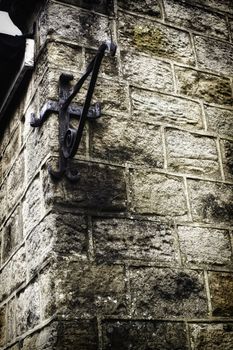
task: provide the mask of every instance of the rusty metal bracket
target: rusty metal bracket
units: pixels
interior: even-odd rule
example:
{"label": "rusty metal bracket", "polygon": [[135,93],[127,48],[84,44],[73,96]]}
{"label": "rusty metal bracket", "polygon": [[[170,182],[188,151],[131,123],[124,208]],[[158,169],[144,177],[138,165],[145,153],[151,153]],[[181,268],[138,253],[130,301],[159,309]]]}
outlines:
{"label": "rusty metal bracket", "polygon": [[[78,150],[81,140],[86,120],[93,120],[99,118],[101,115],[101,107],[100,103],[96,103],[94,106],[90,106],[98,75],[101,63],[106,50],[114,57],[116,50],[116,46],[113,42],[105,41],[99,48],[96,55],[89,64],[86,71],[74,86],[72,91],[70,91],[70,81],[73,80],[73,75],[69,74],[61,74],[59,81],[59,101],[47,101],[41,110],[39,118],[35,118],[35,114],[31,114],[31,121],[30,123],[32,127],[40,127],[51,113],[58,113],[59,119],[59,142],[60,146],[59,155],[59,168],[56,172],[49,166],[49,172],[54,179],[61,179],[64,175],[71,181],[77,181],[79,178],[79,172],[72,173],[70,166],[70,161],[74,156]],[[84,104],[80,106],[71,103],[74,98],[78,93],[86,80],[90,76],[91,76]],[[75,130],[70,123],[71,117],[79,119],[78,127]]]}

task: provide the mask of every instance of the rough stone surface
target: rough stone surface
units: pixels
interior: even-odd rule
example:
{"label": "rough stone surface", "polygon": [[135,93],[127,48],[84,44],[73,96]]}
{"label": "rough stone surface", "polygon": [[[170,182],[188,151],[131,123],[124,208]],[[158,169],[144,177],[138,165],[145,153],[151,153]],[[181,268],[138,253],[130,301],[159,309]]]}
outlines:
{"label": "rough stone surface", "polygon": [[134,350],[138,349],[143,350],[156,350],[160,349],[169,350],[171,349],[176,350],[180,349],[184,350],[188,350],[187,336],[185,326],[183,323],[160,322],[150,321],[145,322],[141,321],[111,321],[103,323],[104,332],[103,339],[103,349],[105,350],[109,349],[116,350],[122,349],[123,350],[130,349]]}
{"label": "rough stone surface", "polygon": [[113,0],[93,0],[90,2],[91,1],[79,0],[58,0],[61,2],[77,6],[90,10],[95,11],[106,14],[111,14],[113,10]]}
{"label": "rough stone surface", "polygon": [[199,104],[192,101],[169,95],[144,90],[134,89],[132,91],[132,109],[133,117],[139,121],[142,118],[150,123],[157,124],[168,124],[175,125],[192,129],[202,129],[202,114],[201,109]]}
{"label": "rough stone surface", "polygon": [[220,136],[224,136],[232,137],[232,133],[231,131],[233,128],[233,110],[222,109],[214,108],[216,107],[205,106],[205,111],[207,118],[208,130],[218,134]]}
{"label": "rough stone surface", "polygon": [[[218,42],[212,39],[208,38],[201,37],[195,36],[195,43],[197,55],[197,59],[199,67],[203,69],[204,68],[215,72],[224,74],[227,76],[232,76],[233,74],[232,70],[233,62],[233,45],[229,43],[222,42]],[[221,57],[221,59],[218,58]]]}
{"label": "rough stone surface", "polygon": [[133,210],[139,213],[146,214],[154,214],[162,216],[172,216],[184,218],[186,217],[187,211],[185,195],[184,190],[184,186],[181,179],[157,173],[140,171],[136,171],[131,174],[132,205]]}
{"label": "rough stone surface", "polygon": [[190,197],[192,213],[194,220],[201,221],[208,223],[226,223],[231,224],[233,219],[233,208],[232,204],[233,194],[233,186],[222,183],[207,182],[195,180],[188,180],[188,185],[190,192]]}
{"label": "rough stone surface", "polygon": [[26,282],[26,255],[25,248],[23,245],[23,247],[18,250],[18,251],[14,256],[12,262],[11,281],[11,289],[12,291],[16,289],[24,282]]}
{"label": "rough stone surface", "polygon": [[186,32],[168,27],[156,22],[150,21],[147,19],[142,19],[141,17],[131,16],[120,13],[119,24],[119,39],[121,46],[125,49],[148,53],[154,56],[163,57],[171,59],[180,62],[192,65],[194,64],[194,56],[189,37]]}
{"label": "rough stone surface", "polygon": [[119,0],[118,2],[118,6],[122,9],[129,11],[136,12],[134,13],[144,14],[155,17],[161,17],[161,5],[159,0]]}
{"label": "rough stone surface", "polygon": [[124,175],[124,171],[120,168],[96,164],[79,163],[77,168],[78,168],[80,175],[80,179],[78,183],[74,183],[65,181],[59,184],[51,180],[46,170],[43,183],[44,197],[47,204],[63,204],[65,203],[69,206],[75,205],[76,208],[88,208],[97,210],[116,211],[124,211],[126,207],[126,191]]}
{"label": "rough stone surface", "polygon": [[111,162],[116,162],[122,164],[126,162],[137,164],[147,164],[154,167],[163,168],[163,161],[162,136],[159,127],[140,122],[133,122],[111,117],[109,118],[105,117],[92,126],[91,131],[91,155],[95,158],[100,159],[104,159]]}
{"label": "rough stone surface", "polygon": [[174,235],[174,228],[166,224],[140,220],[110,219],[95,219],[93,226],[93,231],[95,255],[97,260],[102,262],[106,261],[111,262],[111,261],[115,262],[125,260],[141,260],[161,262],[175,262]]}
{"label": "rough stone surface", "polygon": [[167,92],[173,92],[173,81],[172,72],[170,64],[160,61],[149,56],[133,55],[123,51],[122,56],[122,61],[123,77],[133,84],[139,84],[143,86],[148,88],[157,89]]}
{"label": "rough stone surface", "polygon": [[218,160],[217,149],[215,140],[208,137],[204,137],[200,135],[194,134],[173,129],[167,129],[166,132],[167,152],[168,156],[168,168],[176,172],[197,174],[198,175],[210,177],[219,177],[220,173]]}
{"label": "rough stone surface", "polygon": [[6,307],[4,307],[0,309],[0,346],[4,346],[6,339],[6,332],[7,328],[6,321]]}
{"label": "rough stone surface", "polygon": [[23,192],[24,186],[24,176],[25,172],[24,167],[24,155],[22,152],[14,164],[7,179],[7,187],[8,195],[7,199],[9,209],[10,208],[12,208],[17,201],[19,199]]}
{"label": "rough stone surface", "polygon": [[130,274],[132,295],[132,311],[134,317],[145,318],[155,317],[158,318],[181,317],[202,317],[206,316],[207,310],[207,302],[204,287],[204,283],[202,274],[194,271],[181,271],[167,269],[145,268],[139,269],[132,269]]}
{"label": "rough stone surface", "polygon": [[168,21],[177,25],[179,25],[187,29],[202,32],[207,35],[216,36],[220,38],[227,39],[229,35],[228,33],[226,20],[225,16],[199,7],[193,6],[193,4],[189,4],[186,2],[171,0],[164,0],[165,12],[165,16]]}
{"label": "rough stone surface", "polygon": [[212,309],[213,316],[218,316],[229,317],[233,315],[233,278],[232,273],[209,272],[209,280],[210,290]]}
{"label": "rough stone surface", "polygon": [[233,334],[233,330],[232,323],[228,323],[206,324],[203,323],[199,324],[190,324],[191,340],[191,350],[232,350]]}
{"label": "rough stone surface", "polygon": [[230,84],[230,80],[227,78],[217,76],[186,68],[176,67],[175,69],[176,77],[178,85],[178,92],[185,95],[190,96],[194,98],[199,98],[207,102],[219,104],[232,105],[232,93]]}
{"label": "rough stone surface", "polygon": [[228,140],[224,140],[221,142],[223,158],[223,163],[224,171],[226,179],[232,181],[233,179],[233,142],[227,141]]}
{"label": "rough stone surface", "polygon": [[192,266],[211,266],[215,265],[231,267],[233,266],[232,255],[229,233],[227,231],[200,227],[179,226],[178,231],[182,259],[185,265]]}
{"label": "rough stone surface", "polygon": [[201,5],[205,5],[212,8],[213,9],[226,12],[229,13],[233,13],[233,5],[231,0],[187,0],[190,4],[195,3]]}

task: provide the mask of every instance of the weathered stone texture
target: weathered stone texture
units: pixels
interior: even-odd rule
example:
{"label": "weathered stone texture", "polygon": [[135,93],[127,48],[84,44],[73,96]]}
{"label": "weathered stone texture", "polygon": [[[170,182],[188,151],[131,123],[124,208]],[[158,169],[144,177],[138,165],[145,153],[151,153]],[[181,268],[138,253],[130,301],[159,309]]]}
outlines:
{"label": "weathered stone texture", "polygon": [[202,129],[202,114],[200,105],[198,103],[185,99],[173,96],[134,88],[132,91],[132,109],[133,117],[139,121],[142,118],[150,123],[156,124],[158,123],[175,125],[189,128],[190,129]]}
{"label": "weathered stone texture", "polygon": [[10,300],[7,305],[7,324],[8,326],[6,330],[6,338],[7,342],[11,343],[13,338],[14,339],[16,335],[16,331],[15,314],[16,309],[15,304],[15,298],[14,298]]}
{"label": "weathered stone texture", "polygon": [[20,342],[20,349],[25,350],[30,350],[34,349],[43,350],[52,350],[55,348],[58,341],[57,332],[58,328],[58,324],[55,322],[47,326],[33,334],[29,335],[24,339]]}
{"label": "weathered stone texture", "polygon": [[[108,38],[109,30],[109,25],[108,18],[97,14],[93,12],[87,12],[80,9],[72,7],[72,12],[70,7],[66,6],[56,3],[50,3],[47,8],[47,10],[42,16],[40,20],[41,25],[40,36],[40,44],[43,45],[48,35],[58,38],[66,39],[71,42],[72,40],[76,42],[78,37],[78,45],[99,46],[102,42]],[[67,25],[61,25],[65,20]]]}
{"label": "weathered stone texture", "polygon": [[191,340],[191,349],[194,350],[231,350],[233,341],[233,330],[232,323],[227,323],[207,324],[200,323],[202,324],[190,324]]}
{"label": "weathered stone texture", "polygon": [[4,263],[10,256],[22,240],[22,225],[21,212],[21,208],[18,206],[9,219],[5,224],[2,231],[3,236],[2,237],[2,262]]}
{"label": "weathered stone texture", "polygon": [[197,174],[198,175],[210,177],[219,177],[220,173],[217,152],[216,141],[213,139],[199,135],[181,131],[173,129],[166,129],[166,136],[168,159],[168,168],[176,172]]}
{"label": "weathered stone texture", "polygon": [[113,11],[113,0],[94,0],[90,1],[80,0],[58,0],[61,2],[73,5],[84,8],[90,10],[106,14],[111,14]]}
{"label": "weathered stone texture", "polygon": [[148,53],[154,56],[168,58],[180,62],[192,65],[194,64],[194,56],[189,36],[186,32],[168,27],[156,22],[151,21],[147,19],[143,19],[139,17],[134,17],[120,13],[119,24],[119,39],[121,46],[125,49]]}
{"label": "weathered stone texture", "polygon": [[[1,161],[2,169],[2,175],[5,176],[9,171],[20,149],[21,143],[20,136],[20,132],[19,128],[12,133],[6,133],[6,138],[3,139],[1,145],[1,149],[2,157]],[[3,144],[5,140],[6,144]]]}
{"label": "weathered stone texture", "polygon": [[227,184],[221,183],[207,182],[195,180],[188,180],[188,185],[190,192],[190,198],[193,220],[207,222],[205,223],[231,224],[233,220],[233,207],[232,203],[233,199],[233,186]]}
{"label": "weathered stone texture", "polygon": [[207,313],[207,301],[204,286],[204,282],[202,274],[198,272],[166,269],[146,268],[141,268],[139,269],[132,269],[130,275],[131,280],[132,302],[132,311],[134,317],[143,318],[149,318],[190,317],[204,317]]}
{"label": "weathered stone texture", "polygon": [[44,197],[47,205],[56,203],[59,204],[71,206],[73,205],[77,208],[86,208],[98,210],[115,211],[124,211],[126,208],[126,188],[124,176],[124,172],[121,168],[91,163],[83,163],[79,162],[77,168],[80,174],[80,179],[77,184],[66,181],[59,183],[53,182],[49,176],[46,169],[44,173],[43,184]]}
{"label": "weathered stone texture", "polygon": [[205,111],[207,118],[208,130],[218,134],[219,136],[223,136],[232,137],[233,123],[233,110],[222,109],[214,108],[216,107],[205,106]]}
{"label": "weathered stone texture", "polygon": [[112,219],[100,219],[96,218],[94,221],[93,226],[94,248],[97,261],[104,262],[115,262],[129,260],[142,261],[140,260],[153,261],[167,263],[171,262],[175,264],[174,228],[164,223],[155,222],[140,220]]}
{"label": "weathered stone texture", "polygon": [[[224,74],[228,76],[232,76],[233,74],[232,66],[233,66],[233,44],[218,41],[208,38],[196,36],[194,40],[196,48],[198,65],[201,68],[207,69],[219,73]],[[221,59],[218,58],[221,57]]]}
{"label": "weathered stone texture", "polygon": [[185,95],[190,96],[194,98],[198,98],[202,99],[207,102],[219,104],[232,105],[232,94],[230,82],[228,78],[221,77],[186,68],[176,67],[175,70],[178,87],[178,92]]}
{"label": "weathered stone texture", "polygon": [[232,181],[233,179],[233,142],[228,141],[226,140],[222,140],[221,142],[223,158],[223,166],[226,179]]}
{"label": "weathered stone texture", "polygon": [[122,61],[123,77],[133,84],[139,84],[145,87],[154,89],[158,89],[165,92],[173,92],[173,80],[171,66],[170,64],[166,63],[149,56],[135,55],[123,51],[122,56]]}
{"label": "weathered stone texture", "polygon": [[105,315],[113,315],[118,316],[125,315],[127,306],[126,297],[126,285],[123,266],[112,266],[104,264],[98,265],[89,265],[75,262],[62,265],[53,278],[55,282],[55,292],[56,308],[60,314],[67,318],[73,318],[90,319],[100,314]]}
{"label": "weathered stone texture", "polygon": [[168,216],[186,218],[187,210],[183,181],[182,179],[157,173],[142,171],[137,171],[132,172],[131,176],[132,206],[133,210],[139,213],[146,214],[153,214],[163,216]]}
{"label": "weathered stone texture", "polygon": [[178,226],[178,233],[179,239],[182,258],[184,264],[190,266],[205,266],[211,265],[232,267],[233,265],[231,248],[229,234],[226,230],[222,230],[200,227]]}
{"label": "weathered stone texture", "polygon": [[91,141],[91,156],[98,159],[105,159],[111,162],[113,161],[122,164],[126,162],[137,164],[147,164],[154,167],[163,168],[163,160],[162,137],[159,127],[141,122],[134,122],[112,117],[108,118],[104,116],[101,120],[91,126],[91,132],[92,136]]}
{"label": "weathered stone texture", "polygon": [[228,39],[229,35],[225,16],[211,11],[203,8],[197,7],[192,4],[185,2],[173,0],[164,0],[165,12],[165,18],[170,22],[176,25],[179,25],[189,30],[194,30],[209,35],[219,37],[224,39]]}
{"label": "weathered stone texture", "polygon": [[39,304],[40,300],[39,289],[38,282],[33,282],[35,283],[31,284],[23,291],[18,295],[16,309],[16,327],[17,335],[20,335],[26,331],[33,328],[39,324],[40,312],[40,308]]}
{"label": "weathered stone texture", "polygon": [[231,0],[185,0],[188,2],[192,4],[195,3],[199,5],[205,5],[211,7],[211,8],[219,11],[223,11],[229,13],[233,13],[233,5]]}
{"label": "weathered stone texture", "polygon": [[10,286],[12,291],[18,288],[22,283],[26,281],[26,255],[25,248],[23,245],[23,247],[18,250],[18,251],[14,256],[12,260],[11,282],[11,284]]}
{"label": "weathered stone texture", "polygon": [[103,350],[111,349],[114,350],[125,349],[156,350],[160,349],[167,350],[179,350],[177,349],[187,350],[188,346],[186,330],[184,324],[180,322],[173,323],[169,322],[141,321],[110,321],[103,324],[104,333],[103,336]]}
{"label": "weathered stone texture", "polygon": [[6,341],[6,333],[7,329],[6,318],[6,307],[1,307],[0,312],[0,346],[4,346]]}
{"label": "weathered stone texture", "polygon": [[41,190],[41,186],[40,179],[37,177],[32,183],[27,192],[24,198],[23,203],[23,208],[22,213],[24,220],[23,224],[23,228],[24,236],[32,230],[33,226],[35,226],[39,221],[41,217],[42,203]]}
{"label": "weathered stone texture", "polygon": [[212,310],[213,316],[220,316],[229,317],[233,315],[233,278],[232,273],[209,272],[209,281],[211,298]]}
{"label": "weathered stone texture", "polygon": [[12,263],[10,260],[2,269],[0,275],[1,288],[0,289],[0,300],[3,301],[3,299],[4,299],[9,296],[10,292],[11,282],[11,271]]}
{"label": "weathered stone texture", "polygon": [[23,192],[24,188],[25,168],[24,156],[24,152],[22,152],[17,159],[14,164],[7,178],[7,194],[8,192],[7,201],[8,207],[10,210],[19,199]]}
{"label": "weathered stone texture", "polygon": [[136,12],[134,13],[144,14],[155,17],[160,17],[162,16],[161,11],[161,4],[159,0],[119,0],[118,2],[118,6],[122,9],[129,11]]}

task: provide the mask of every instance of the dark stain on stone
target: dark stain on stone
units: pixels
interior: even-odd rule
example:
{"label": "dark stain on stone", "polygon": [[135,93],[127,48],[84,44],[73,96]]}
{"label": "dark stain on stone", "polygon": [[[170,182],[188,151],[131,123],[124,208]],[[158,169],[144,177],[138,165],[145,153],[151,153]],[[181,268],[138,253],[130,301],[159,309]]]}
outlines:
{"label": "dark stain on stone", "polygon": [[220,202],[213,194],[209,194],[202,200],[203,204],[203,216],[205,219],[209,217],[216,219],[232,220],[233,216],[233,203],[230,202],[228,203],[222,201]]}
{"label": "dark stain on stone", "polygon": [[226,141],[225,144],[225,153],[226,165],[227,169],[232,176],[233,174],[233,143],[231,142]]}

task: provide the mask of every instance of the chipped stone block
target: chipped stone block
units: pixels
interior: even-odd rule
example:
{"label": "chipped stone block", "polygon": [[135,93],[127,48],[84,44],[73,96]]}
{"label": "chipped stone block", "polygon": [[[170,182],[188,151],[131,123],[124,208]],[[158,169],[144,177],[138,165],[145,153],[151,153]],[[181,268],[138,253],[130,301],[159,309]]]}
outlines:
{"label": "chipped stone block", "polygon": [[232,273],[216,272],[208,272],[209,279],[210,291],[211,298],[212,312],[213,316],[217,316],[230,317],[233,315],[233,278]]}
{"label": "chipped stone block", "polygon": [[143,214],[153,214],[163,216],[167,216],[185,218],[187,217],[187,208],[185,196],[183,180],[177,177],[169,176],[164,174],[142,171],[133,171],[131,174],[131,180],[130,180],[132,195],[132,207],[134,211]]}
{"label": "chipped stone block", "polygon": [[119,40],[121,47],[125,50],[134,51],[147,53],[153,56],[162,57],[194,66],[194,55],[188,33],[183,31],[166,26],[162,24],[139,17],[127,15],[121,12],[119,14]]}
{"label": "chipped stone block", "polygon": [[216,178],[220,178],[220,172],[218,160],[218,155],[217,151],[216,140],[212,138],[196,134],[193,134],[174,129],[167,129],[165,135],[167,145],[168,163],[168,168],[172,171],[176,172],[187,173]]}
{"label": "chipped stone block", "polygon": [[162,16],[161,7],[159,0],[118,0],[118,6],[122,9],[129,11],[131,11],[136,13],[143,14],[151,16],[160,18]]}
{"label": "chipped stone block", "polygon": [[209,228],[200,227],[178,226],[178,233],[182,258],[185,265],[194,266],[221,266],[232,267],[233,264],[229,234],[226,230],[221,230]]}
{"label": "chipped stone block", "polygon": [[188,184],[190,195],[191,209],[194,220],[198,221],[202,221],[208,223],[222,223],[231,224],[233,221],[233,208],[232,204],[233,196],[233,186],[223,183],[194,180],[188,180]]}
{"label": "chipped stone block", "polygon": [[175,252],[173,227],[165,223],[153,222],[141,220],[113,219],[101,219],[95,218],[93,225],[93,233],[95,254],[97,261],[104,262],[118,262],[128,260],[142,261],[141,260],[169,263],[175,263]]}
{"label": "chipped stone block", "polygon": [[143,116],[143,120],[153,124],[168,124],[175,125],[183,127],[190,129],[202,129],[202,114],[200,105],[198,103],[181,98],[149,91],[132,88],[132,113],[134,118],[139,121],[140,121]]}
{"label": "chipped stone block", "polygon": [[184,323],[180,322],[173,322],[145,321],[130,321],[105,321],[103,324],[103,350],[112,349],[112,350],[127,349],[139,349],[144,350],[149,349],[154,350],[161,349],[165,350],[176,349],[188,350],[187,334]]}
{"label": "chipped stone block", "polygon": [[205,73],[187,68],[175,67],[175,71],[178,87],[178,92],[185,95],[195,98],[199,98],[207,102],[212,103],[227,105],[232,105],[232,94],[230,82],[228,78],[216,76],[211,74]]}
{"label": "chipped stone block", "polygon": [[207,314],[207,300],[204,285],[204,281],[202,273],[194,271],[151,268],[135,268],[130,271],[130,282],[132,297],[132,311],[134,317],[143,318],[158,318],[181,317],[205,317]]}

